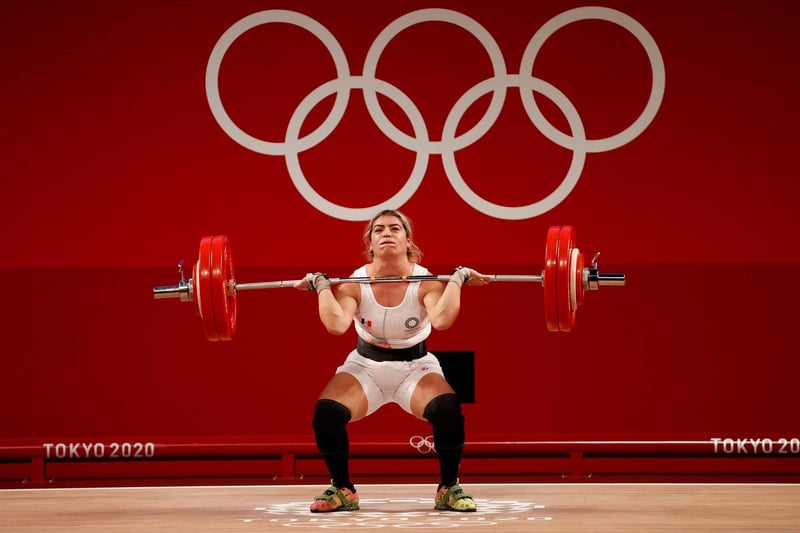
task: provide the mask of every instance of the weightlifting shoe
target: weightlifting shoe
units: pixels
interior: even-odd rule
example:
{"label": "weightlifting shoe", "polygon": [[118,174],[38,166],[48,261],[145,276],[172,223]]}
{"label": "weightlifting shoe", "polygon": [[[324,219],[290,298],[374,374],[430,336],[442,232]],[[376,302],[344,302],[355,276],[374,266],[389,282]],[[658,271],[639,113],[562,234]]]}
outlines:
{"label": "weightlifting shoe", "polygon": [[438,489],[435,499],[435,510],[445,510],[463,512],[472,512],[476,511],[476,504],[472,497],[464,492],[460,485],[456,481],[456,484],[449,487],[445,486]]}
{"label": "weightlifting shoe", "polygon": [[314,502],[310,505],[310,512],[315,513],[343,511],[359,510],[359,499],[357,493],[347,488],[339,488],[332,485],[321,495],[316,497]]}

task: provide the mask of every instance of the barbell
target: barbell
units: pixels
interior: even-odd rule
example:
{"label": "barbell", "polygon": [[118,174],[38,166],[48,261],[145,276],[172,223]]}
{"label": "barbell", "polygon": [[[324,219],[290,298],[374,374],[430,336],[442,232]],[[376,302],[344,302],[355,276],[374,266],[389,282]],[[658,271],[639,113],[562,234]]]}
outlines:
{"label": "barbell", "polygon": [[[239,283],[236,278],[230,242],[226,235],[206,236],[201,239],[198,258],[192,269],[192,278],[185,279],[182,260],[178,265],[181,278],[177,285],[152,287],[154,299],[178,298],[183,302],[196,302],[206,335],[209,341],[232,340],[237,332],[237,296],[241,291],[293,287],[299,280],[291,280]],[[626,274],[616,273],[600,273],[597,266],[599,252],[594,256],[589,266],[585,265],[584,257],[576,245],[575,229],[571,226],[551,226],[547,233],[544,268],[540,275],[492,274],[491,281],[504,282],[529,282],[540,283],[544,289],[545,322],[548,330],[555,332],[568,332],[573,330],[577,311],[584,301],[584,292],[596,290],[601,286],[625,286]],[[372,283],[438,281],[448,282],[450,275],[426,275],[329,278],[332,285],[344,283]]]}

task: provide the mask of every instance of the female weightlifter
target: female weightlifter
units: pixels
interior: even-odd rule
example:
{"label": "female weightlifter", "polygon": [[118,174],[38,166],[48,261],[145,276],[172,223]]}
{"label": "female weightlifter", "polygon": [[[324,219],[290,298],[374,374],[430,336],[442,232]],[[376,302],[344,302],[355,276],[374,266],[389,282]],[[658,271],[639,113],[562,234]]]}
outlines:
{"label": "female weightlifter", "polygon": [[[437,358],[426,350],[426,340],[432,329],[445,330],[453,324],[460,310],[460,292],[462,284],[485,285],[491,278],[467,267],[457,267],[446,284],[435,280],[367,284],[355,283],[338,284],[334,292],[327,277],[321,273],[310,273],[295,285],[296,289],[317,291],[319,317],[330,334],[343,335],[353,322],[357,335],[357,345],[324,388],[315,406],[312,424],[317,445],[324,459],[332,480],[331,486],[310,505],[311,512],[349,511],[359,509],[359,499],[349,474],[349,442],[346,425],[370,415],[386,403],[395,402],[405,411],[430,423],[441,472],[441,479],[435,494],[435,510],[476,511],[476,503],[458,484],[458,470],[465,440],[464,419],[458,398],[445,379]],[[407,217],[396,210],[382,210],[371,219],[363,234],[368,262],[354,271],[353,277],[426,275],[430,272],[418,263],[422,254],[412,240],[412,227]]]}

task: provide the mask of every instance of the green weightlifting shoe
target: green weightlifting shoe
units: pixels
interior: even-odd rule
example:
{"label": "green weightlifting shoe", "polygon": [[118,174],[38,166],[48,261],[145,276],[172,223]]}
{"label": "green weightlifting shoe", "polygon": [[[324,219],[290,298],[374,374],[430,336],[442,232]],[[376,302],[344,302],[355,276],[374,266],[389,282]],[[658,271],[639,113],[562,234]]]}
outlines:
{"label": "green weightlifting shoe", "polygon": [[359,498],[356,492],[353,492],[347,488],[340,489],[332,485],[321,495],[316,497],[314,502],[310,505],[310,512],[315,513],[341,511],[350,511],[359,509]]}
{"label": "green weightlifting shoe", "polygon": [[449,487],[443,487],[438,490],[435,499],[435,510],[443,510],[463,512],[472,512],[476,511],[476,504],[472,497],[464,492],[460,485],[457,483]]}

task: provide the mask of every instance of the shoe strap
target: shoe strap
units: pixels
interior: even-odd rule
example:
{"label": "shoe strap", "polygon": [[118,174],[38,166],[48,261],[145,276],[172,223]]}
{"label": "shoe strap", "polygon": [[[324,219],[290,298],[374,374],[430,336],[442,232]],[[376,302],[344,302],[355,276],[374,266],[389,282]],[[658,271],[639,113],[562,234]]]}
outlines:
{"label": "shoe strap", "polygon": [[330,502],[332,499],[337,498],[340,505],[347,505],[353,502],[348,498],[343,489],[338,488],[332,484],[323,494],[315,498],[315,500],[324,500]]}
{"label": "shoe strap", "polygon": [[460,485],[456,484],[448,488],[448,489],[443,497],[443,501],[448,502],[452,496],[455,501],[466,498],[473,499],[470,495],[464,492]]}
{"label": "shoe strap", "polygon": [[341,490],[336,487],[332,485],[327,489],[321,495],[316,497],[315,500],[322,500],[329,501]]}

